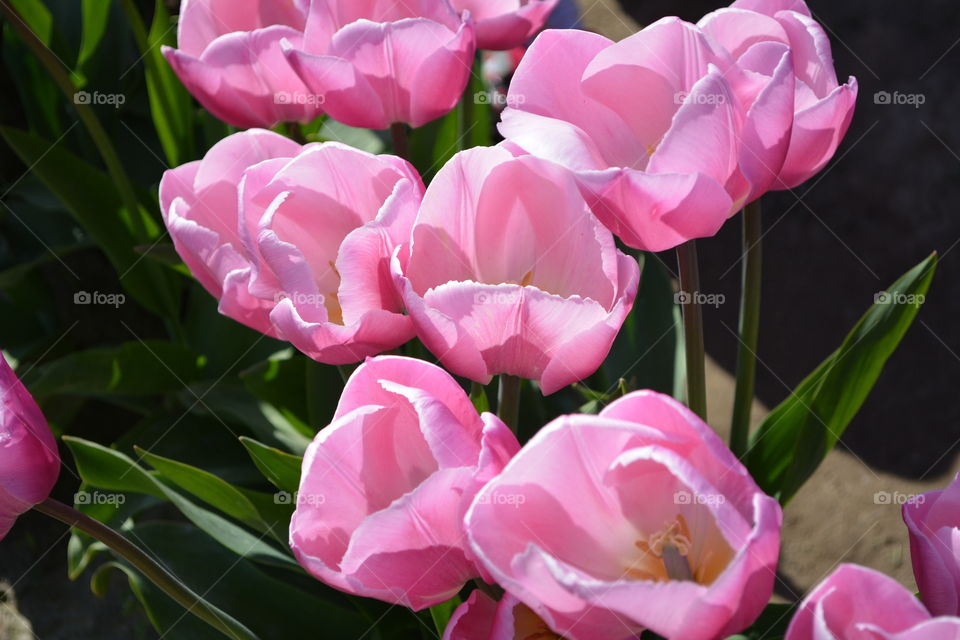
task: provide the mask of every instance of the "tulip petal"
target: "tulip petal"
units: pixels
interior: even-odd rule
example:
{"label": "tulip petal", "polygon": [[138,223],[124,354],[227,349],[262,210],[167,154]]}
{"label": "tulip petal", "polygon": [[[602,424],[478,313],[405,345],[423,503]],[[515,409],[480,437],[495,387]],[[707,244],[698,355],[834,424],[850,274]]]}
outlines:
{"label": "tulip petal", "polygon": [[648,173],[626,169],[612,169],[607,171],[579,173],[577,178],[583,186],[594,214],[628,246],[653,252],[670,249],[692,238],[709,237],[715,234],[727,219],[733,206],[732,200],[719,182],[705,174]]}
{"label": "tulip petal", "polygon": [[457,592],[462,584],[477,574],[464,554],[464,533],[458,515],[461,511],[462,495],[470,482],[471,474],[468,468],[452,468],[438,471],[425,480],[413,491],[404,495],[388,507],[367,517],[354,532],[340,568],[382,599],[384,590],[397,602],[418,610],[446,601]]}
{"label": "tulip petal", "polygon": [[797,114],[790,146],[781,175],[778,188],[790,189],[802,183],[820,171],[832,157],[848,129],[852,118],[858,91],[857,79],[851,77],[846,84],[838,87],[821,101]]}

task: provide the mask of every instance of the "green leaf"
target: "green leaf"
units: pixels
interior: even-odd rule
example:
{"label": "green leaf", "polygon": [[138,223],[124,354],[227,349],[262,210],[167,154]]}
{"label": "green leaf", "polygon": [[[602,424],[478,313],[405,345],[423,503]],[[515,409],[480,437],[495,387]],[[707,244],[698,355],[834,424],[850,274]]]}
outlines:
{"label": "green leaf", "polygon": [[299,486],[302,462],[302,458],[263,444],[250,438],[241,437],[240,441],[246,448],[253,462],[265,477],[279,489],[292,494],[297,491]]}
{"label": "green leaf", "polygon": [[62,439],[67,443],[76,458],[78,470],[84,482],[97,487],[122,491],[133,491],[163,498],[173,503],[185,517],[225,547],[237,554],[258,562],[278,566],[300,572],[300,568],[292,558],[264,541],[264,534],[257,536],[216,514],[201,507],[161,482],[124,454],[95,443],[78,438],[66,436]]}
{"label": "green leaf", "polygon": [[151,340],[142,342],[129,342],[115,348],[89,350],[72,354],[33,369],[26,379],[26,383],[32,394],[39,398],[58,394],[143,396],[178,391],[201,377],[203,367],[196,355],[181,345],[160,341]]}
{"label": "green leaf", "polygon": [[195,158],[194,117],[195,111],[191,97],[162,54],[161,45],[175,46],[176,29],[163,0],[156,0],[153,20],[149,32],[143,36],[144,26],[137,10],[131,1],[122,2],[136,35],[143,59],[152,120],[170,166],[175,167]]}
{"label": "green leaf", "polygon": [[[285,536],[285,532],[276,528],[288,523],[263,515],[253,501],[259,499],[268,504],[273,502],[273,496],[240,489],[230,484],[217,476],[202,469],[167,458],[155,455],[136,447],[138,455],[157,470],[161,476],[191,494],[228,515],[261,532],[267,532],[276,537]],[[285,542],[284,537],[279,537],[280,542]]]}
{"label": "green leaf", "polygon": [[53,42],[53,19],[52,15],[43,2],[39,0],[9,0],[9,2],[28,26],[46,46],[51,46]]}
{"label": "green leaf", "polygon": [[[157,631],[163,630],[165,639],[172,640],[179,638],[194,640],[222,640],[225,634],[213,628],[199,619],[185,612],[183,606],[176,602],[156,586],[127,564],[121,557],[116,561],[107,562],[101,565],[92,573],[90,581],[91,591],[98,596],[105,597],[108,593],[113,571],[119,571],[126,576],[131,590],[143,606],[151,623]],[[219,619],[232,622],[237,628],[243,626],[237,620],[212,604],[206,597],[202,598]],[[137,535],[137,540],[143,544],[142,538]]]}
{"label": "green leaf", "polygon": [[442,637],[451,618],[454,612],[461,603],[459,596],[454,596],[453,598],[440,604],[430,607],[430,613],[439,637]]}
{"label": "green leaf", "polygon": [[331,119],[327,119],[323,123],[317,135],[321,141],[337,141],[373,154],[382,153],[386,147],[384,140],[371,130],[351,127]]}
{"label": "green leaf", "polygon": [[159,266],[144,260],[132,249],[137,243],[129,225],[129,215],[141,215],[140,211],[128,212],[122,205],[112,180],[101,171],[81,160],[60,145],[23,131],[0,126],[0,134],[26,165],[63,203],[78,222],[105,253],[118,273],[125,290],[151,311],[166,313],[168,299],[173,299],[174,282]]}
{"label": "green leaf", "polygon": [[[303,453],[314,434],[299,423],[291,420],[280,410],[268,403],[252,398],[245,389],[225,384],[214,384],[200,383],[179,394],[184,406],[201,415],[208,413],[222,417],[230,418],[232,422],[242,425],[260,440],[265,440],[272,444],[280,445],[297,454]],[[195,401],[198,397],[204,399],[200,402]]]}
{"label": "green leaf", "polygon": [[[264,640],[285,640],[308,637],[345,638],[374,637],[368,634],[372,621],[349,609],[345,598],[311,580],[302,589],[288,581],[281,581],[262,571],[254,565],[217,545],[199,531],[187,525],[164,523],[150,523],[135,526],[130,535],[157,555],[163,563],[189,587],[222,610],[230,613]],[[223,637],[206,631],[202,622],[183,615],[183,609],[154,587],[133,574],[138,584],[131,583],[137,596],[143,603],[156,629],[168,640],[192,640]]]}
{"label": "green leaf", "polygon": [[[307,396],[306,381],[311,373],[308,369],[313,367],[331,370],[335,379],[339,382],[339,376],[334,368],[313,362],[290,349],[285,349],[266,360],[240,373],[240,378],[247,390],[261,400],[271,405],[304,434],[311,433],[309,400]],[[336,395],[329,392],[325,395]]]}
{"label": "green leaf", "polygon": [[478,413],[488,412],[491,410],[489,399],[487,395],[485,386],[474,381],[471,386],[470,395],[470,399]]}
{"label": "green leaf", "polygon": [[87,78],[86,67],[95,54],[107,31],[112,3],[101,0],[82,0],[82,27],[81,44],[76,66],[85,77]]}
{"label": "green leaf", "polygon": [[165,495],[161,485],[146,471],[120,452],[89,441],[64,435],[62,439],[68,446],[74,457],[78,472],[85,483],[97,488],[119,491],[131,491],[164,499]]}
{"label": "green leaf", "polygon": [[790,397],[773,410],[753,435],[746,462],[749,470],[763,490],[786,504],[815,470],[842,435],[868,396],[888,359],[897,347],[916,316],[930,286],[937,264],[937,256],[933,254],[896,281],[865,314],[847,336],[842,345],[799,385]]}
{"label": "green leaf", "polygon": [[725,640],[783,640],[795,609],[795,604],[772,603],[766,607],[755,622],[746,630],[738,634],[729,637]]}

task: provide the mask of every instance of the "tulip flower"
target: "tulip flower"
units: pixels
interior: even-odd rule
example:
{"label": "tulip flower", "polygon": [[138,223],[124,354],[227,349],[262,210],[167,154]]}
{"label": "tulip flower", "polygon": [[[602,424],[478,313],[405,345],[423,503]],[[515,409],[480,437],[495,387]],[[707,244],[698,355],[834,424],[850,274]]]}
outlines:
{"label": "tulip flower", "polygon": [[163,54],[186,87],[203,106],[219,119],[240,128],[269,127],[284,121],[310,122],[320,114],[322,99],[309,91],[287,62],[281,49],[281,40],[296,46],[302,45],[308,0],[184,0],[181,5],[178,28],[178,49],[162,46]]}
{"label": "tulip flower", "polygon": [[535,435],[496,478],[480,491],[465,518],[472,551],[494,580],[544,620],[554,632],[570,640],[625,639],[648,629],[662,636],[687,640],[716,640],[744,629],[759,615],[771,596],[779,548],[782,515],[778,502],[762,493],[745,469],[708,426],[676,400],[648,390],[626,395],[595,416],[577,415],[558,418]]}
{"label": "tulip flower", "polygon": [[388,356],[369,359],[355,371],[346,384],[332,423],[318,434],[305,453],[296,510],[290,525],[290,543],[300,564],[319,580],[346,592],[420,609],[448,600],[459,591],[467,580],[481,575],[467,548],[462,516],[478,489],[501,470],[520,447],[512,433],[494,414],[478,414],[464,391],[449,374],[429,362],[401,357]]}
{"label": "tulip flower", "polygon": [[35,401],[16,376],[4,358],[0,354],[0,539],[6,536],[19,515],[47,499],[58,478],[60,466],[60,460],[55,439]]}
{"label": "tulip flower", "polygon": [[353,127],[385,129],[396,123],[405,123],[417,127],[446,114],[456,105],[467,83],[475,50],[474,27],[468,16],[462,19],[445,0],[314,0],[311,4],[302,46],[292,41],[285,44],[285,53],[296,71],[313,93],[323,97],[324,111],[337,120]]}
{"label": "tulip flower", "polygon": [[617,43],[591,33],[572,30],[544,31],[527,51],[512,81],[499,130],[507,140],[527,152],[557,162],[573,170],[596,216],[629,246],[650,251],[668,250],[691,239],[714,235],[728,218],[771,186],[786,156],[793,116],[795,82],[789,47],[773,42],[739,65],[695,26],[675,18],[665,18]]}
{"label": "tulip flower", "polygon": [[612,235],[591,215],[571,175],[561,167],[531,156],[515,157],[503,147],[473,149],[458,154],[439,171],[427,191],[413,229],[408,259],[398,251],[391,265],[397,284],[421,340],[451,372],[485,384],[497,373],[539,380],[543,392],[548,394],[592,374],[604,360],[634,301],[640,276],[637,261],[617,251]]}
{"label": "tulip flower", "polygon": [[960,475],[946,489],[933,491],[916,496],[903,505],[902,515],[909,531],[911,552],[914,574],[924,604],[935,615],[960,615]]}
{"label": "tulip flower", "polygon": [[791,48],[797,84],[795,94],[794,117],[788,152],[773,188],[786,189],[799,185],[821,170],[832,157],[850,125],[858,91],[857,81],[852,75],[844,85],[839,85],[834,67],[829,38],[819,23],[813,19],[803,0],[738,0],[729,7],[709,14],[700,21],[699,26],[735,58],[745,62],[761,56],[767,47],[784,44]]}
{"label": "tulip flower", "polygon": [[469,12],[476,25],[476,36],[477,48],[489,50],[507,50],[525,45],[534,35],[541,30],[557,4],[558,0],[451,0],[452,7],[460,12]]}
{"label": "tulip flower", "polygon": [[394,156],[369,154],[338,143],[299,145],[269,131],[253,130],[230,136],[216,145],[203,160],[168,171],[161,182],[160,198],[167,227],[181,256],[204,287],[219,300],[220,312],[263,332],[287,340],[312,358],[330,364],[347,364],[398,346],[413,337],[413,327],[393,289],[388,262],[395,244],[407,238],[423,192],[423,185],[412,165]]}
{"label": "tulip flower", "polygon": [[281,135],[262,130],[252,130],[227,137],[213,146],[202,160],[191,162],[165,172],[160,183],[159,196],[164,221],[178,253],[194,276],[206,290],[219,300],[219,312],[258,331],[276,336],[268,318],[275,301],[257,298],[248,292],[253,260],[240,238],[238,227],[238,186],[246,169],[266,160],[288,160],[299,153],[300,145]]}
{"label": "tulip flower", "polygon": [[474,590],[466,602],[462,603],[453,614],[444,633],[443,640],[561,640],[560,636],[553,633],[540,618],[525,605],[508,593],[497,603],[480,590]]}
{"label": "tulip flower", "polygon": [[788,629],[785,640],[957,640],[960,636],[960,617],[933,617],[909,591],[893,579],[874,570],[851,564],[842,564],[803,600]]}

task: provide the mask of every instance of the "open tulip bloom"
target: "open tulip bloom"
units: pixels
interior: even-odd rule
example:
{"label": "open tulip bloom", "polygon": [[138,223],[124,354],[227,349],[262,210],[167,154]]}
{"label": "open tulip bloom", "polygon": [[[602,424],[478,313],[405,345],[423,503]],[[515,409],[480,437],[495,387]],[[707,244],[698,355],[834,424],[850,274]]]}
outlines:
{"label": "open tulip bloom", "polygon": [[909,591],[893,579],[873,570],[850,564],[844,564],[839,567],[805,598],[790,624],[785,640],[957,640],[960,636],[960,617],[933,617]]}
{"label": "open tulip bloom", "polygon": [[699,23],[700,28],[748,68],[752,59],[759,58],[766,49],[786,44],[792,50],[796,81],[793,124],[787,152],[772,188],[785,189],[797,186],[822,169],[834,154],[851,122],[858,90],[857,80],[851,76],[843,86],[838,83],[828,38],[821,25],[812,18],[809,9],[802,0],[739,0],[728,7],[707,15]]}
{"label": "open tulip bloom", "polygon": [[380,357],[367,360],[348,380],[331,425],[322,430],[306,452],[296,510],[290,528],[290,543],[302,565],[322,581],[348,592],[402,604],[417,610],[447,601],[480,572],[468,549],[462,518],[475,493],[502,469],[519,447],[514,434],[490,412],[479,415],[462,389],[449,374],[432,364],[410,358]]}
{"label": "open tulip bloom", "polygon": [[413,336],[413,327],[391,285],[388,264],[394,245],[407,237],[424,189],[417,173],[406,161],[389,155],[375,156],[335,142],[302,146],[269,131],[253,130],[231,136],[218,143],[203,159],[167,172],[160,186],[160,199],[167,227],[181,256],[204,287],[219,300],[220,312],[270,335],[286,339],[312,358],[331,364],[353,363],[406,342]]}
{"label": "open tulip bloom", "polygon": [[317,95],[322,96],[324,109],[332,117],[349,126],[385,129],[398,122],[418,127],[447,113],[455,106],[468,80],[476,46],[473,24],[467,11],[461,18],[445,0],[318,0],[311,3],[302,48],[293,41],[284,44],[285,53],[305,84]]}
{"label": "open tulip bloom", "polygon": [[554,630],[570,640],[625,639],[648,628],[665,637],[687,640],[713,640],[744,629],[759,613],[771,595],[778,554],[782,513],[776,501],[761,492],[742,466],[707,425],[674,399],[651,392],[635,392],[611,404],[597,416],[570,416],[557,419],[537,433],[503,471],[479,492],[465,520],[473,551],[498,584],[533,610]]}
{"label": "open tulip bloom", "polygon": [[547,395],[592,374],[600,366],[631,308],[639,282],[638,262],[617,250],[612,235],[590,214],[568,170],[532,156],[516,157],[503,146],[462,151],[440,170],[428,189],[415,222],[409,246],[398,248],[391,267],[398,287],[421,340],[451,372],[485,384],[497,373],[538,380]]}
{"label": "open tulip bloom", "polygon": [[163,47],[163,52],[180,79],[201,104],[217,117],[237,127],[268,127],[280,122],[309,122],[320,114],[322,100],[311,93],[287,62],[281,49],[282,40],[299,47],[302,42],[309,0],[182,0],[178,30],[178,48]]}
{"label": "open tulip bloom", "polygon": [[468,12],[476,24],[476,39],[478,48],[489,50],[506,50],[525,45],[544,25],[560,0],[450,0],[453,7],[461,13]]}
{"label": "open tulip bloom", "polygon": [[910,545],[914,574],[924,604],[935,615],[960,615],[960,477],[956,477],[946,489],[929,492],[914,497],[903,505],[903,518],[910,534]]}

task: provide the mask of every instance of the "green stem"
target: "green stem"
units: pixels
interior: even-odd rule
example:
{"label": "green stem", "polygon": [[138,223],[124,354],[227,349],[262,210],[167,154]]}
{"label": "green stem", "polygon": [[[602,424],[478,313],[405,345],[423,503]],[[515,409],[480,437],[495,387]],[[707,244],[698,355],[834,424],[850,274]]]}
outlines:
{"label": "green stem", "polygon": [[519,407],[521,388],[521,380],[519,377],[502,374],[499,378],[498,407],[498,415],[503,422],[515,433],[517,432],[519,417]]}
{"label": "green stem", "polygon": [[309,143],[299,123],[295,122],[287,122],[286,125],[287,136],[299,144],[303,145]]}
{"label": "green stem", "polygon": [[748,446],[751,413],[755,387],[756,355],[758,340],[760,313],[762,269],[762,215],[760,201],[756,200],[746,206],[743,212],[743,245],[742,286],[739,328],[739,343],[736,376],[736,387],[730,437],[730,448],[739,457],[745,456]]}
{"label": "green stem", "polygon": [[85,533],[106,545],[125,559],[165,593],[192,613],[227,636],[236,640],[259,640],[256,635],[237,621],[225,616],[210,605],[125,537],[102,523],[52,498],[34,506],[34,509]]}
{"label": "green stem", "polygon": [[393,150],[395,155],[409,161],[409,145],[406,124],[397,122],[393,124],[390,129],[393,143]]}
{"label": "green stem", "polygon": [[705,354],[703,330],[702,310],[700,304],[700,286],[698,260],[695,241],[691,240],[677,247],[677,253],[680,276],[680,286],[684,327],[687,383],[687,403],[691,410],[706,421],[707,412],[705,368]]}

